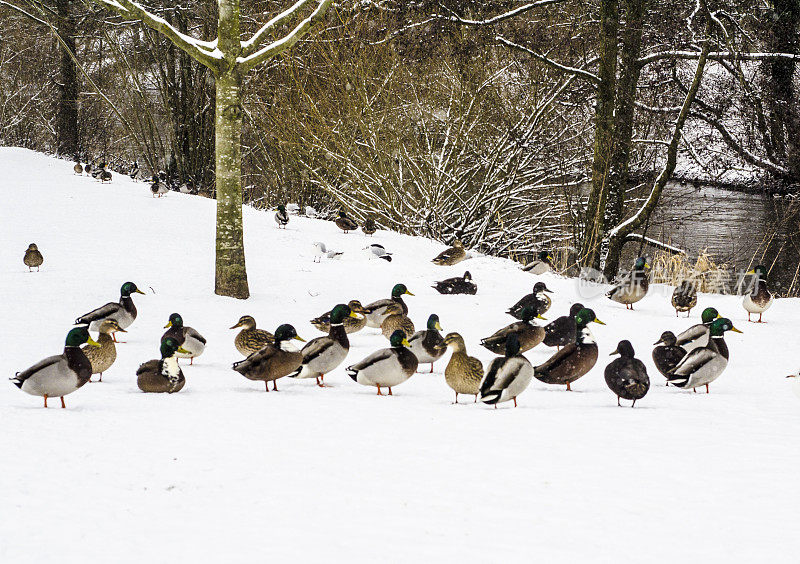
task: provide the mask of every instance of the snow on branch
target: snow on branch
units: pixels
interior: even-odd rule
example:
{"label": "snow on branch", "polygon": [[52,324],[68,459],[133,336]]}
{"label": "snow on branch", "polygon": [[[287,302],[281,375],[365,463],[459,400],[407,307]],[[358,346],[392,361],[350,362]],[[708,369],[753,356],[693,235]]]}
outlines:
{"label": "snow on branch", "polygon": [[[707,59],[712,61],[735,60],[763,61],[781,59],[800,61],[800,54],[773,52],[742,53],[727,51],[715,51],[708,54]],[[638,60],[639,66],[644,66],[653,62],[666,59],[697,60],[702,54],[698,51],[690,51],[677,50],[673,51],[660,51],[643,57]]]}
{"label": "snow on branch", "polygon": [[264,40],[268,34],[293,17],[304,7],[314,0],[298,0],[294,5],[274,17],[261,27],[249,40],[241,42],[242,52],[242,56],[246,57],[254,53]]}
{"label": "snow on branch", "polygon": [[538,0],[538,1],[525,4],[502,14],[483,20],[473,20],[465,19],[452,12],[450,16],[444,15],[435,15],[435,17],[464,25],[475,26],[492,25],[517,16],[539,7],[561,3],[566,0]]}
{"label": "snow on branch", "polygon": [[[303,20],[290,32],[285,36],[267,45],[261,49],[253,53],[241,56],[237,58],[237,63],[242,65],[245,69],[249,69],[271,58],[292,47],[317,24],[322,21],[333,0],[319,0],[318,6],[310,16]],[[298,2],[295,7],[300,3]]]}
{"label": "snow on branch", "polygon": [[215,71],[222,57],[222,53],[217,49],[217,41],[203,41],[182,33],[164,19],[148,11],[139,4],[130,0],[92,0],[93,2],[114,12],[124,19],[131,21],[139,20],[147,26],[161,33],[175,45],[197,61]]}
{"label": "snow on branch", "polygon": [[596,84],[600,83],[600,78],[596,75],[588,71],[574,67],[563,65],[545,56],[516,43],[510,41],[501,36],[496,36],[496,40],[509,47],[519,50],[528,54],[534,58],[544,63],[557,69],[574,75],[577,77],[586,79]]}

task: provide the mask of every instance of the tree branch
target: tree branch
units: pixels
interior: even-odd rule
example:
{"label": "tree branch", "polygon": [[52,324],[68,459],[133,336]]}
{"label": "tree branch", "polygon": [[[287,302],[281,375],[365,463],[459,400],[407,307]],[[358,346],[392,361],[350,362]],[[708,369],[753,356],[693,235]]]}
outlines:
{"label": "tree branch", "polygon": [[217,41],[203,41],[184,34],[176,29],[164,19],[149,12],[137,3],[130,0],[92,0],[93,2],[114,12],[124,19],[131,21],[140,21],[145,25],[159,32],[166,37],[176,46],[200,63],[214,71],[218,70],[219,62],[222,58],[222,54],[217,48]]}
{"label": "tree branch", "polygon": [[237,58],[237,63],[243,67],[243,71],[246,71],[292,47],[316,25],[323,20],[332,0],[319,0],[319,4],[312,14],[301,22],[289,33],[285,36],[271,43],[259,50],[247,56],[241,56]]}
{"label": "tree branch", "polygon": [[[711,61],[734,60],[765,61],[770,60],[783,59],[800,61],[800,54],[767,52],[745,53],[741,53],[726,51],[709,52],[706,58]],[[679,60],[696,60],[700,58],[701,53],[698,51],[688,51],[677,50],[673,51],[660,51],[643,57],[638,60],[639,66],[644,66],[653,62],[666,59]]]}
{"label": "tree branch", "polygon": [[499,15],[485,20],[470,20],[462,18],[452,11],[450,16],[434,14],[435,17],[464,25],[475,26],[492,25],[514,17],[525,13],[535,8],[555,4],[561,3],[566,0],[539,0],[521,6]]}
{"label": "tree branch", "polygon": [[268,34],[290,19],[305,6],[314,0],[298,0],[294,5],[274,17],[265,24],[248,40],[241,43],[242,51],[241,57],[246,57],[253,54],[263,42]]}
{"label": "tree branch", "polygon": [[535,52],[523,46],[508,40],[499,35],[494,38],[501,43],[509,47],[523,52],[542,62],[563,72],[571,73],[577,77],[588,80],[594,84],[600,84],[600,78],[596,75],[590,72],[581,69],[560,64],[545,56]]}

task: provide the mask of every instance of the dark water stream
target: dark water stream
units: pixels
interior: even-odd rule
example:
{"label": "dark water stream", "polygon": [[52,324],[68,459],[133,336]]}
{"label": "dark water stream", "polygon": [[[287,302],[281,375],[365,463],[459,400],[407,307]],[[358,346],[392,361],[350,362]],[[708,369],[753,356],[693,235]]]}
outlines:
{"label": "dark water stream", "polygon": [[[784,295],[788,292],[795,294],[800,290],[795,279],[800,263],[800,202],[737,192],[711,187],[695,187],[689,184],[672,183],[666,189],[660,206],[650,221],[647,232],[648,236],[670,243],[687,251],[693,260],[699,252],[706,250],[716,262],[728,265],[734,272],[748,269],[760,263],[765,265],[769,271],[770,286]],[[626,255],[638,250],[627,248]]]}

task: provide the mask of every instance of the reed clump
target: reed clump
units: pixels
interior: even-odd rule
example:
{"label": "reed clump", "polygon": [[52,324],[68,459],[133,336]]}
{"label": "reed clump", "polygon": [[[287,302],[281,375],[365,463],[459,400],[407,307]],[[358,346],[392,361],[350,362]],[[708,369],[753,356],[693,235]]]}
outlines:
{"label": "reed clump", "polygon": [[685,280],[691,281],[699,292],[724,294],[730,293],[731,269],[726,263],[718,263],[705,249],[698,253],[697,258],[693,261],[686,254],[674,254],[663,251],[658,251],[653,255],[651,277],[652,282],[671,285],[677,287]]}

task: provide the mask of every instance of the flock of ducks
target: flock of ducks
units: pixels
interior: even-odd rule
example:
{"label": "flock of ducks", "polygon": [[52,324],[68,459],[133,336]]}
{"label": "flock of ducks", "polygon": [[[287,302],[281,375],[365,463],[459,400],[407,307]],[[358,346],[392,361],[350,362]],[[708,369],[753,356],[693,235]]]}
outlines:
{"label": "flock of ducks", "polygon": [[[408,314],[409,309],[404,297],[415,295],[402,283],[395,284],[387,298],[363,305],[357,300],[338,304],[310,321],[313,326],[326,334],[306,342],[291,324],[281,324],[274,333],[258,328],[253,316],[243,315],[231,329],[239,329],[232,342],[244,359],[234,363],[232,369],[251,381],[263,381],[267,392],[276,390],[279,378],[314,379],[318,386],[326,387],[325,376],[345,363],[349,353],[351,336],[367,328],[379,329],[389,345],[346,367],[345,372],[358,384],[376,388],[378,395],[393,395],[393,389],[413,376],[422,364],[430,364],[430,372],[448,350],[452,352],[444,370],[444,379],[459,402],[459,395],[468,395],[489,405],[516,401],[534,379],[570,390],[572,384],[591,370],[598,362],[598,347],[589,325],[604,325],[590,308],[574,303],[567,314],[544,325],[536,324],[551,307],[553,293],[542,280],[535,282],[531,293],[522,297],[505,312],[517,320],[482,339],[479,344],[497,356],[485,367],[480,360],[469,355],[464,338],[457,331],[443,335],[439,316],[431,313],[424,329],[417,331]],[[10,379],[24,392],[44,398],[45,408],[49,399],[58,397],[65,408],[64,397],[89,382],[93,374],[103,375],[117,360],[117,333],[126,333],[138,314],[131,295],[144,293],[131,281],[120,287],[120,298],[76,318],[76,326],[68,331],[62,355],[49,356]],[[702,311],[700,323],[677,335],[665,330],[651,352],[655,366],[671,386],[688,389],[708,388],[726,369],[730,353],[724,338],[727,331],[741,332],[711,307]],[[149,393],[178,393],[187,383],[178,359],[189,359],[189,365],[204,352],[206,340],[198,331],[185,325],[181,314],[171,313],[160,341],[160,358],[142,363],[136,372],[138,388]],[[605,381],[619,402],[624,399],[635,403],[646,395],[651,384],[645,366],[636,356],[631,342],[623,339],[612,354],[619,356],[605,367]],[[606,295],[631,310],[649,291],[649,266],[642,256]],[[758,312],[758,322],[774,300],[767,287],[766,268],[758,265],[752,272],[756,277],[755,289],[742,301],[749,317]],[[441,294],[475,294],[478,290],[468,271],[462,276],[433,284]],[[677,313],[690,313],[697,303],[697,292],[688,281],[677,287],[670,300]],[[453,266],[470,257],[459,240],[432,260],[433,264]],[[552,256],[543,250],[524,270],[540,276],[552,269]],[[540,345],[556,349],[549,359],[535,367],[523,354]],[[24,263],[30,270],[41,267],[44,259],[34,243],[25,252]],[[334,223],[345,232],[355,231],[359,225],[342,211]],[[274,218],[282,229],[290,220],[285,206],[279,206]],[[316,243],[319,254],[332,258],[323,243]],[[361,228],[370,236],[378,228],[365,225]]]}

